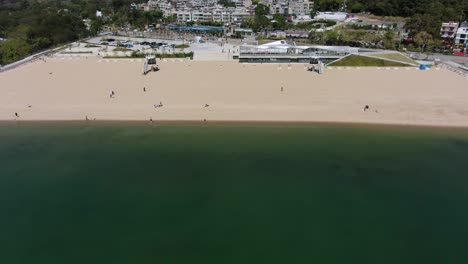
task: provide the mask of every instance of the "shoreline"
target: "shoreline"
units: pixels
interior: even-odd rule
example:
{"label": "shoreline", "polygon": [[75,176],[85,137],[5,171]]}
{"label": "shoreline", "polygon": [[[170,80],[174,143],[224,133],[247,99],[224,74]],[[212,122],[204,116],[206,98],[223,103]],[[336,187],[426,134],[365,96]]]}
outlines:
{"label": "shoreline", "polygon": [[341,127],[346,128],[379,128],[412,129],[423,129],[446,130],[468,132],[468,126],[435,125],[413,124],[381,123],[346,122],[338,122],[293,121],[264,121],[258,120],[254,121],[248,120],[237,120],[233,121],[219,120],[206,121],[182,120],[153,120],[153,122],[140,120],[53,120],[0,120],[0,127],[3,125],[19,125],[23,124],[30,125],[54,125],[67,124],[74,125],[91,124],[102,125],[121,125],[125,124],[134,125],[173,126],[209,127],[279,127],[283,128],[294,127],[330,127],[337,128]]}

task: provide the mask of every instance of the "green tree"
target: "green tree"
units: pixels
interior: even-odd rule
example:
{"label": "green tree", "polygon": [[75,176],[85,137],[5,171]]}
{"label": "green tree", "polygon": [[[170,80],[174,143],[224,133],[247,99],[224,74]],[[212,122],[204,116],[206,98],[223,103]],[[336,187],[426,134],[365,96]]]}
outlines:
{"label": "green tree", "polygon": [[258,4],[256,8],[255,9],[255,16],[257,17],[261,16],[265,16],[269,14],[269,10],[268,6],[267,6],[263,4]]}
{"label": "green tree", "polygon": [[312,30],[311,30],[309,34],[309,39],[310,39],[312,43],[321,44],[325,44],[324,33],[320,31]]}
{"label": "green tree", "polygon": [[91,20],[90,30],[90,34],[93,36],[96,36],[101,29],[102,29],[103,23],[102,19],[98,17],[97,17]]}
{"label": "green tree", "polygon": [[384,47],[387,49],[395,49],[395,32],[392,30],[387,30],[384,35],[383,41],[384,43]]}
{"label": "green tree", "polygon": [[2,63],[3,63],[7,64],[18,60],[28,55],[31,50],[31,46],[25,41],[20,39],[12,39],[2,42],[0,45],[0,54],[2,58]]}
{"label": "green tree", "polygon": [[423,31],[424,32],[419,32],[414,38],[415,43],[419,46],[422,52],[425,52],[428,46],[433,40],[432,36],[428,33]]}
{"label": "green tree", "polygon": [[315,11],[338,11],[343,3],[343,1],[341,0],[318,0],[320,1],[315,1],[314,4]]}
{"label": "green tree", "polygon": [[234,2],[229,0],[218,0],[218,2],[216,3],[223,5],[225,7],[234,7],[236,6]]}
{"label": "green tree", "polygon": [[428,14],[420,15],[419,14],[410,18],[405,26],[408,31],[409,29],[409,34],[412,38],[413,37],[420,32],[425,32],[430,34],[434,37],[439,35],[440,33],[440,26],[442,21],[439,19],[432,16]]}
{"label": "green tree", "polygon": [[328,30],[330,31],[326,31],[324,35],[324,40],[327,45],[336,45],[340,44],[342,39],[340,38],[342,37],[340,33],[338,31],[332,30]]}
{"label": "green tree", "polygon": [[262,4],[258,4],[256,8],[255,9],[255,14],[253,22],[251,26],[252,29],[257,32],[263,29],[270,27],[271,24],[270,19],[266,18],[269,13],[269,9],[266,5]]}
{"label": "green tree", "polygon": [[275,28],[280,29],[286,29],[287,27],[286,20],[284,16],[280,14],[275,14],[274,13],[273,18],[276,22],[275,23]]}

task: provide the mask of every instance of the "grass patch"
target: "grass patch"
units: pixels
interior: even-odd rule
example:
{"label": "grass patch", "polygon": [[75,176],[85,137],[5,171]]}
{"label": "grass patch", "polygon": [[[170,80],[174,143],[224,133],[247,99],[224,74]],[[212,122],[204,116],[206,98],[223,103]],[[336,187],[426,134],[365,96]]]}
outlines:
{"label": "grass patch", "polygon": [[189,48],[189,45],[185,44],[179,44],[181,45],[177,45],[174,47],[180,49]]}
{"label": "grass patch", "polygon": [[[184,53],[164,54],[155,54],[156,58],[188,58],[193,59],[194,54],[193,52],[189,52],[188,53]],[[107,59],[124,59],[141,58],[145,58],[145,55],[143,54],[137,53],[139,54],[132,53],[132,55],[130,56],[105,56],[102,58]]]}
{"label": "grass patch", "polygon": [[184,53],[185,52],[181,53],[165,54],[156,54],[156,57],[159,58],[188,58],[193,59],[194,53],[192,52]]}
{"label": "grass patch", "polygon": [[398,53],[385,53],[383,54],[368,54],[368,56],[376,57],[379,58],[395,60],[400,62],[413,64],[416,65],[418,64],[413,60],[402,54]]}
{"label": "grass patch", "polygon": [[336,62],[334,62],[328,65],[329,66],[341,66],[358,67],[356,66],[365,67],[408,67],[409,65],[402,63],[395,62],[391,61],[387,61],[382,59],[376,58],[372,58],[356,55],[352,55]]}

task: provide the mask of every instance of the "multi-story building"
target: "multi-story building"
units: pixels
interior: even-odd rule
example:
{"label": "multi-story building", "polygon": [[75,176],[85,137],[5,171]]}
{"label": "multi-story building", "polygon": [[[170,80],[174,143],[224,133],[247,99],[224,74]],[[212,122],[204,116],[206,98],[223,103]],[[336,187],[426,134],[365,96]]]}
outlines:
{"label": "multi-story building", "polygon": [[308,0],[297,0],[293,1],[289,1],[289,6],[290,14],[294,14],[298,16],[309,15],[313,7],[314,4],[315,3]]}
{"label": "multi-story building", "polygon": [[457,22],[449,21],[451,22],[442,23],[441,29],[440,31],[441,37],[446,39],[449,38],[455,38],[458,28],[459,23]]}
{"label": "multi-story building", "polygon": [[[252,5],[252,0],[232,0],[236,5],[236,7],[223,7],[217,4],[218,0],[150,0],[146,3],[137,5],[135,4],[131,6],[135,9],[138,9],[144,11],[161,10],[165,16],[175,15],[178,22],[187,22],[191,21],[206,22],[235,23],[241,23],[250,17],[254,15],[254,11],[255,5]],[[284,6],[282,12],[289,12],[288,0],[267,0],[277,3],[281,2]],[[296,0],[299,1],[306,1],[304,0]]]}
{"label": "multi-story building", "polygon": [[213,21],[213,17],[211,12],[195,11],[193,12],[192,13],[192,21],[207,22],[211,22]]}
{"label": "multi-story building", "polygon": [[187,11],[177,11],[173,13],[176,15],[178,23],[179,22],[183,22],[192,21],[192,13]]}
{"label": "multi-story building", "polygon": [[462,22],[457,31],[455,39],[455,44],[459,44],[466,45],[467,42],[468,44],[468,21],[464,21],[466,22]]}
{"label": "multi-story building", "polygon": [[251,15],[251,14],[243,10],[237,10],[231,13],[231,22],[234,23],[241,23],[245,21],[252,16]]}
{"label": "multi-story building", "polygon": [[218,22],[227,23],[231,22],[231,12],[229,12],[223,9],[216,9],[212,11],[212,14],[213,22]]}
{"label": "multi-story building", "polygon": [[253,2],[252,4],[252,0],[242,0],[242,6],[246,8],[247,8],[251,6],[252,6]]}
{"label": "multi-story building", "polygon": [[268,2],[269,9],[271,14],[281,14],[286,16],[294,14],[298,16],[309,15],[311,10],[313,7],[314,2],[309,0],[267,0],[263,3]]}

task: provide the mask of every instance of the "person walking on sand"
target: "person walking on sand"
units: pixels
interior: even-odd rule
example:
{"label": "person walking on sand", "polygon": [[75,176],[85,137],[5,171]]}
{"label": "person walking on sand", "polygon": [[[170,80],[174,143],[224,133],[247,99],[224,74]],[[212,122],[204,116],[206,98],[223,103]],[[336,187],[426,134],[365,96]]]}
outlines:
{"label": "person walking on sand", "polygon": [[143,91],[146,92],[146,87],[143,87]]}
{"label": "person walking on sand", "polygon": [[282,93],[284,89],[282,85],[281,87],[281,91]]}
{"label": "person walking on sand", "polygon": [[19,115],[16,111],[15,113],[15,117],[18,118],[19,118]]}

